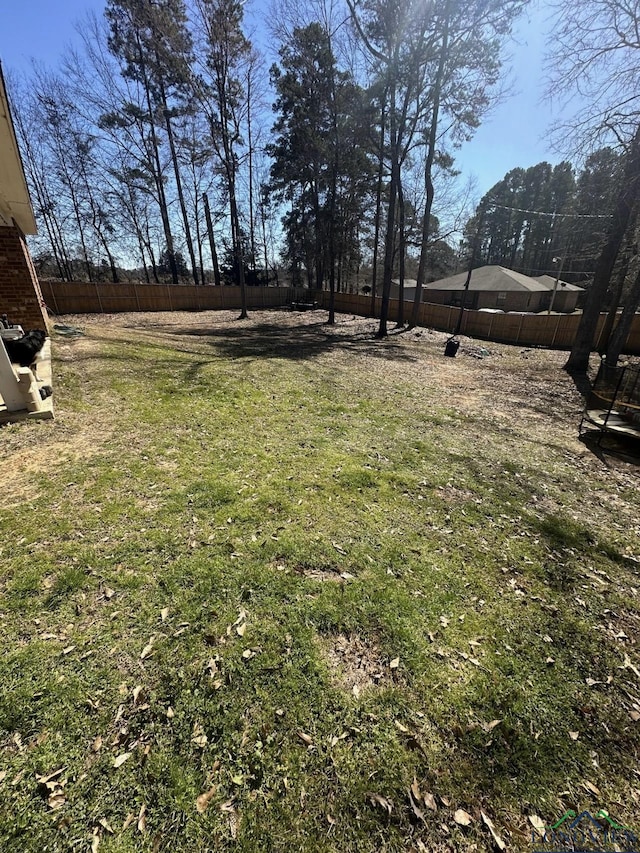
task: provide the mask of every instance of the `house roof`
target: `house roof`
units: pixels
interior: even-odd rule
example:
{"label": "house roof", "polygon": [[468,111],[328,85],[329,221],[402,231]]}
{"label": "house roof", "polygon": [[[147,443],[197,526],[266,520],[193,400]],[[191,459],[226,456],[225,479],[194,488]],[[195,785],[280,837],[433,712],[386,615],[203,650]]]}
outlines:
{"label": "house roof", "polygon": [[[576,285],[559,280],[559,284],[558,291],[577,291],[581,292],[585,289]],[[553,289],[556,281],[554,277],[548,275],[536,276],[536,280],[546,285],[549,289]]]}
{"label": "house roof", "polygon": [[[404,278],[404,285],[405,289],[408,288],[415,288],[417,285],[417,280],[410,278]],[[399,286],[400,282],[401,281],[397,278],[392,279],[392,283]]]}
{"label": "house roof", "polygon": [[34,217],[10,110],[9,103],[1,67],[0,68],[0,226],[12,226],[16,223],[24,234],[33,234],[37,233]]}
{"label": "house roof", "polygon": [[[487,291],[545,292],[550,290],[545,284],[530,277],[497,265],[487,265],[473,270],[469,287],[469,291]],[[425,285],[425,290],[463,291],[468,273],[464,272]]]}

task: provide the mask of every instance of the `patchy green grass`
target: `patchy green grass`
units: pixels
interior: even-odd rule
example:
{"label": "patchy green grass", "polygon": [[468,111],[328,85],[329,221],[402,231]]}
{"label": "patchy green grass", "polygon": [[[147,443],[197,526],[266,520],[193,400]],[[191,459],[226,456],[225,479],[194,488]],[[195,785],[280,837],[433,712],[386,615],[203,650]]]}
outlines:
{"label": "patchy green grass", "polygon": [[[55,342],[56,421],[3,427],[5,487],[0,503],[2,574],[0,578],[0,849],[5,853],[51,850],[150,851],[319,851],[492,850],[495,844],[480,811],[511,850],[531,850],[531,815],[551,824],[568,809],[607,809],[618,821],[640,829],[638,537],[637,467],[616,460],[604,462],[576,439],[579,399],[570,379],[559,371],[562,355],[494,346],[488,359],[442,358],[444,337],[423,332],[374,343],[368,321],[342,319],[332,331],[317,313],[300,316],[271,312],[235,324],[229,314],[132,316],[83,320],[86,338]],[[461,808],[469,814],[469,827],[455,821]]]}

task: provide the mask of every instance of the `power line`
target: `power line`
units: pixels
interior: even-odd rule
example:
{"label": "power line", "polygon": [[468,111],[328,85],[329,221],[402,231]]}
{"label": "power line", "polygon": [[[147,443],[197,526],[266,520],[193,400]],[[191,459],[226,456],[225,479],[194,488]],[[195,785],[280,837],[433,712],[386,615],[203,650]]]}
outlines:
{"label": "power line", "polygon": [[601,219],[607,219],[611,218],[612,214],[582,214],[560,213],[552,213],[518,208],[504,205],[493,202],[491,206],[505,210],[545,217],[558,218],[578,218]]}

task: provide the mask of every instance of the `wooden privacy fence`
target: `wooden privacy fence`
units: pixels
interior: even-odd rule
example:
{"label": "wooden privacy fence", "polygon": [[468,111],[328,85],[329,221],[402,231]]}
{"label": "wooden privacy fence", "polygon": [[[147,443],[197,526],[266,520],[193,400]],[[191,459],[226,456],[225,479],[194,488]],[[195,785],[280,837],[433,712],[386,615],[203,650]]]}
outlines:
{"label": "wooden privacy fence", "polygon": [[[240,309],[240,287],[228,286],[165,285],[134,283],[119,283],[61,282],[44,280],[40,282],[44,301],[49,309],[56,314],[91,313],[111,313],[182,310],[186,311]],[[292,291],[286,287],[247,287],[247,304],[249,308],[267,308],[286,304]]]}
{"label": "wooden privacy fence", "polygon": [[[510,344],[563,349],[571,349],[580,319],[580,314],[562,315],[539,315],[490,313],[464,309],[460,333],[466,336]],[[419,307],[418,325],[453,333],[458,322],[460,307],[423,303]],[[353,294],[335,294],[335,311],[371,317],[371,297]],[[635,315],[624,351],[629,354],[640,354],[640,315]],[[393,322],[397,322],[399,301],[391,299],[388,318]],[[601,314],[594,339],[596,348],[606,320],[606,314]],[[323,292],[315,297],[325,308],[329,306],[329,293]],[[409,318],[413,304],[405,301],[404,312],[405,323]],[[376,298],[375,315],[379,316],[382,299]]]}
{"label": "wooden privacy fence", "polygon": [[[114,313],[146,311],[188,311],[240,309],[240,288],[232,286],[165,285],[132,283],[53,282],[44,280],[40,283],[45,303],[55,314]],[[580,314],[558,315],[495,314],[464,309],[461,329],[461,335],[515,345],[570,349],[580,320]],[[314,291],[285,287],[247,287],[247,304],[250,309],[277,307],[298,301],[305,302],[311,296],[322,308],[328,308],[330,294],[326,291]],[[419,325],[453,333],[459,318],[459,307],[422,303],[419,310]],[[371,317],[371,296],[337,293],[335,297],[335,311]],[[624,353],[640,355],[640,315],[635,315]],[[397,322],[399,300],[390,300],[389,321]],[[601,314],[593,344],[597,347],[607,315]],[[405,302],[404,319],[408,319],[413,304]],[[381,298],[375,298],[375,315],[379,317]]]}

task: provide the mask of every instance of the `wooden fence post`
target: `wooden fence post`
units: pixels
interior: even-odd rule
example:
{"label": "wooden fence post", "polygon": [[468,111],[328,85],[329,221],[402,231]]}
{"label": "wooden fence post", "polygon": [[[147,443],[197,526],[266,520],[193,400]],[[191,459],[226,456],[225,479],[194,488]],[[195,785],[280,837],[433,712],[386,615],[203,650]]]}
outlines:
{"label": "wooden fence post", "polygon": [[103,307],[97,282],[94,282],[94,285],[98,302],[100,313],[104,313]]}
{"label": "wooden fence post", "polygon": [[48,282],[48,286],[50,291],[53,303],[54,311],[58,316],[61,312],[59,311],[55,294],[55,290],[52,282]]}

